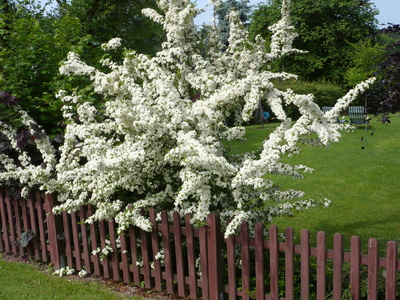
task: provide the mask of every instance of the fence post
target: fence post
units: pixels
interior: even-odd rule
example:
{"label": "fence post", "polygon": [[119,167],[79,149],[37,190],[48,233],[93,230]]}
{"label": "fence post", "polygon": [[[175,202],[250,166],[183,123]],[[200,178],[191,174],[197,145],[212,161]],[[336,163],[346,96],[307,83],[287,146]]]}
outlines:
{"label": "fence post", "polygon": [[222,260],[221,247],[223,239],[221,229],[221,225],[219,213],[212,213],[207,216],[207,223],[209,231],[208,234],[208,247],[209,285],[209,292],[210,300],[216,300],[223,299],[222,264]]}
{"label": "fence post", "polygon": [[[7,225],[6,218],[5,197],[3,196],[4,190],[0,188],[0,218],[1,222],[0,227],[0,238],[0,250],[1,252],[5,251],[6,253],[10,252],[10,242],[9,244]],[[4,236],[1,236],[1,232],[3,232],[2,235]],[[4,247],[3,244],[3,240],[4,242]]]}
{"label": "fence post", "polygon": [[57,231],[56,220],[54,215],[52,211],[53,207],[53,195],[45,193],[45,205],[46,215],[48,234],[49,247],[48,248],[50,252],[50,259],[53,264],[55,269],[57,270],[61,268],[59,243],[58,245]]}

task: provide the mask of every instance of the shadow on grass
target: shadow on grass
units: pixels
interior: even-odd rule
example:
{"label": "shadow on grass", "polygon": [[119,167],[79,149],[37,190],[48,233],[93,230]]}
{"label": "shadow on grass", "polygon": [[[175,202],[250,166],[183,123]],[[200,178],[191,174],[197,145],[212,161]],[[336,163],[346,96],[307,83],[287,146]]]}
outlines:
{"label": "shadow on grass", "polygon": [[[326,235],[328,249],[333,249],[333,240],[334,234],[339,233],[343,235],[343,246],[345,251],[350,251],[350,243],[351,237],[356,235],[361,238],[361,248],[363,254],[367,254],[368,250],[368,240],[371,238],[378,238],[373,236],[373,232],[376,230],[379,231],[380,224],[381,225],[397,222],[399,218],[395,213],[388,215],[385,219],[375,220],[370,220],[349,222],[345,224],[336,223],[331,220],[321,220],[313,231],[317,231],[317,228],[322,228]],[[379,245],[379,253],[382,258],[386,255],[386,247],[389,240],[385,240],[381,238],[378,239]],[[400,242],[400,239],[397,239],[396,242]],[[371,231],[368,231],[368,228],[371,228]]]}

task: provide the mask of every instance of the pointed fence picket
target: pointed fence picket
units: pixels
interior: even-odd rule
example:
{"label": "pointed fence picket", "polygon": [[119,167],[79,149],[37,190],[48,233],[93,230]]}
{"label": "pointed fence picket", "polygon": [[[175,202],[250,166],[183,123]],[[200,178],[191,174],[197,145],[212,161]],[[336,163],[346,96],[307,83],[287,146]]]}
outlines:
{"label": "pointed fence picket", "polygon": [[[300,231],[300,244],[295,244],[293,229],[286,228],[284,241],[280,241],[277,226],[269,226],[267,236],[265,227],[259,223],[253,228],[243,221],[238,234],[224,239],[218,212],[208,215],[206,227],[194,228],[189,215],[183,217],[176,213],[169,214],[163,210],[159,215],[153,210],[149,210],[148,215],[153,226],[150,233],[131,226],[124,234],[117,236],[116,225],[113,221],[102,221],[88,224],[84,221],[95,212],[92,206],[83,207],[77,212],[54,215],[52,211],[55,200],[54,195],[36,192],[25,198],[15,199],[1,190],[0,195],[0,252],[18,256],[27,256],[37,260],[54,264],[55,270],[65,266],[80,270],[84,269],[90,274],[128,283],[193,299],[237,299],[309,299],[312,295],[319,299],[342,299],[345,285],[353,299],[362,299],[361,291],[367,289],[367,299],[399,299],[399,292],[396,288],[400,264],[397,244],[392,241],[387,243],[386,258],[379,258],[378,240],[372,238],[368,242],[368,254],[362,254],[360,237],[351,237],[351,251],[346,253],[343,249],[343,236],[336,233],[333,238],[333,250],[327,249],[325,232],[317,232],[315,248],[310,245],[310,233],[306,230]],[[25,248],[17,243],[22,233],[29,230],[37,235]],[[108,245],[114,250],[105,257],[97,252],[98,248],[103,249]],[[377,292],[383,279],[385,283],[384,291]],[[362,272],[367,272],[362,282]],[[328,269],[334,273],[328,276]]]}

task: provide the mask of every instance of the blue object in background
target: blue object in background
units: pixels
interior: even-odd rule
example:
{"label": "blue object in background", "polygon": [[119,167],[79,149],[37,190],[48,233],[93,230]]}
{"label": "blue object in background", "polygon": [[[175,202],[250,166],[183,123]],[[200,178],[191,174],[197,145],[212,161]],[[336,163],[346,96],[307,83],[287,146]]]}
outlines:
{"label": "blue object in background", "polygon": [[264,111],[263,114],[266,122],[269,118],[270,116],[270,114],[268,112]]}

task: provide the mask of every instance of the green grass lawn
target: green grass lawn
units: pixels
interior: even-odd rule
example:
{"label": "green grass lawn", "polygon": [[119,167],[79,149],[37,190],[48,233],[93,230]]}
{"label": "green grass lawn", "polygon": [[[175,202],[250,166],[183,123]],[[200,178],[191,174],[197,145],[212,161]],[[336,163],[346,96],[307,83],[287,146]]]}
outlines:
{"label": "green grass lawn", "polygon": [[[306,211],[296,212],[294,217],[283,217],[277,218],[273,221],[283,231],[285,227],[293,227],[297,236],[302,228],[309,229],[314,240],[316,231],[324,231],[327,235],[327,243],[331,247],[334,233],[340,233],[344,235],[345,247],[349,247],[349,240],[352,235],[359,235],[362,239],[363,248],[366,249],[367,240],[373,237],[378,239],[382,247],[386,247],[386,242],[390,240],[400,241],[400,126],[400,115],[393,115],[391,124],[387,126],[376,121],[372,121],[373,136],[370,128],[366,133],[364,125],[350,133],[343,133],[341,141],[333,144],[328,148],[317,148],[305,146],[302,153],[285,161],[295,163],[301,163],[315,169],[315,174],[307,174],[305,179],[298,179],[284,178],[280,176],[267,176],[285,188],[294,188],[306,192],[306,198],[320,199],[326,197],[332,200],[331,206],[327,208],[312,208]],[[271,123],[266,125],[262,130],[260,126],[247,128],[248,141],[244,143],[234,141],[229,143],[233,153],[237,153],[256,149],[261,143],[262,139],[272,131],[276,124]]]}
{"label": "green grass lawn", "polygon": [[134,299],[138,300],[143,298],[138,297],[128,298],[114,292],[102,286],[97,281],[72,279],[71,277],[61,277],[51,275],[51,272],[46,272],[39,270],[38,266],[32,264],[4,261],[0,253],[0,299],[12,300],[17,299],[51,300],[56,299],[60,299],[101,300]]}

